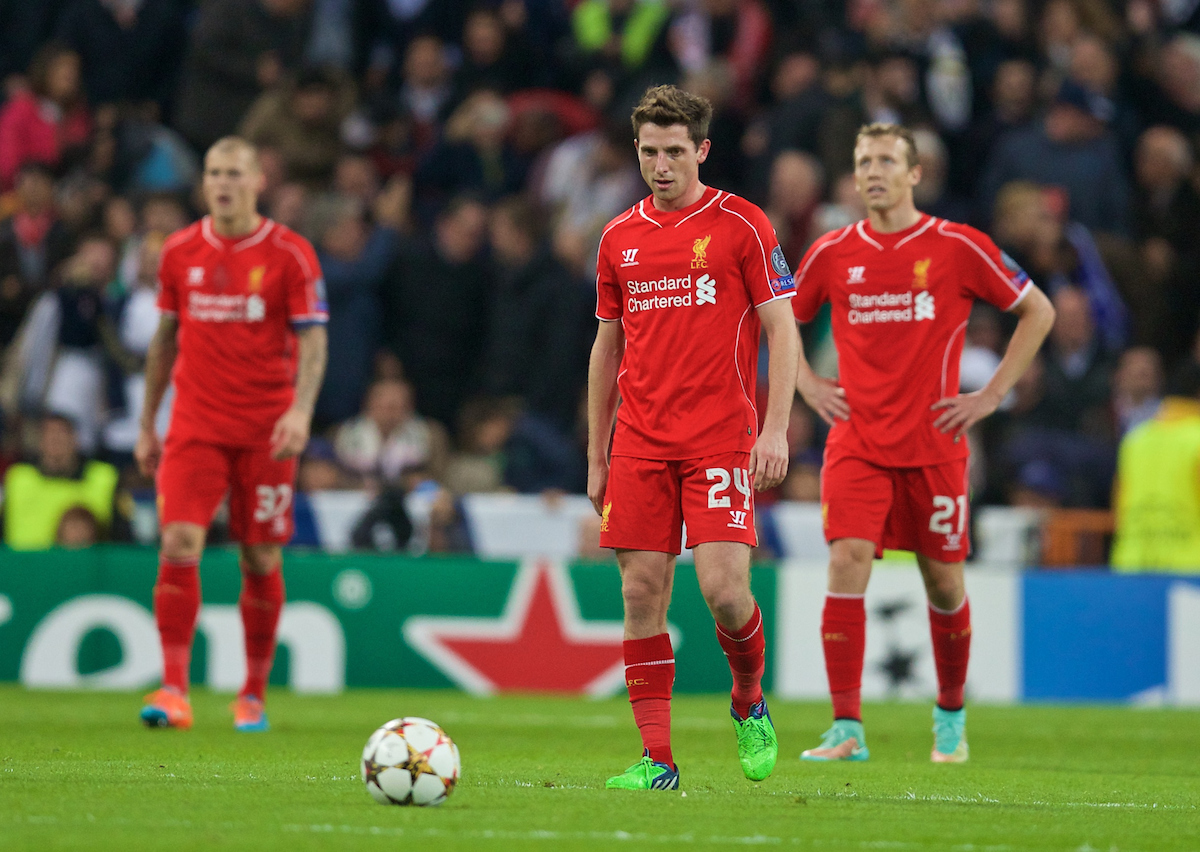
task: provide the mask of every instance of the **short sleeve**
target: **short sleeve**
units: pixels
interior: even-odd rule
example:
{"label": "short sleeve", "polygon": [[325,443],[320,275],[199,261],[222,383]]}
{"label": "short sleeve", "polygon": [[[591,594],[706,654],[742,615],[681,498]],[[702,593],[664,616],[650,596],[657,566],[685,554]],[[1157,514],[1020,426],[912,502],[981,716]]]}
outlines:
{"label": "short sleeve", "polygon": [[171,246],[166,246],[161,253],[157,277],[158,289],[156,305],[161,313],[173,316],[178,316],[179,310],[179,295],[176,255]]}
{"label": "short sleeve", "polygon": [[605,251],[605,247],[602,241],[597,260],[597,273],[596,277],[597,297],[596,317],[603,321],[619,321],[623,315],[621,286],[612,264]]}
{"label": "short sleeve", "polygon": [[325,284],[319,262],[309,241],[296,236],[284,243],[289,247],[296,262],[289,270],[286,282],[288,317],[292,325],[297,327],[326,323],[328,319],[328,310]]}
{"label": "short sleeve", "polygon": [[795,283],[772,225],[761,209],[753,205],[746,205],[747,209],[743,212],[729,209],[736,215],[746,220],[752,232],[742,256],[742,275],[751,301],[756,307],[778,298],[791,298],[795,292]]}
{"label": "short sleeve", "polygon": [[827,267],[824,249],[830,244],[824,240],[818,240],[806,252],[799,265],[795,282],[796,293],[792,303],[794,316],[802,323],[810,322],[816,315],[819,309],[829,298]]}
{"label": "short sleeve", "polygon": [[960,252],[965,268],[961,278],[968,293],[977,298],[984,300],[1005,311],[1012,310],[1032,285],[1028,275],[1008,254],[1004,252],[985,234],[968,226],[960,226],[949,233],[958,237],[962,243]]}

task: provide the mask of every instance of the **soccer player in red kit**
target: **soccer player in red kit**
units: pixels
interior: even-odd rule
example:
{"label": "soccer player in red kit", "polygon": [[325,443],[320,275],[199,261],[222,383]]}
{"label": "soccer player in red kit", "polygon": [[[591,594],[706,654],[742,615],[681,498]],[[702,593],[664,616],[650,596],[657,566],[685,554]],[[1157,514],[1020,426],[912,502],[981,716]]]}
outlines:
{"label": "soccer player in red kit", "polygon": [[[161,639],[164,665],[162,687],[147,697],[140,717],[149,726],[190,728],[193,717],[187,693],[191,647],[201,599],[198,569],[208,525],[228,493],[231,532],[240,545],[242,588],[239,604],[244,628],[247,670],[245,683],[232,707],[238,731],[266,730],[264,698],[284,596],[281,546],[293,535],[292,499],[297,457],[308,441],[312,412],[326,362],[326,309],[320,267],[309,241],[255,212],[264,179],[254,147],[240,138],[227,137],[214,144],[204,158],[203,191],[210,213],[200,221],[172,235],[163,246],[159,276],[161,320],[148,352],[146,398],[134,455],[145,474],[156,473],[161,534],[160,567],[154,591],[154,611]],[[171,422],[163,445],[154,430],[155,416],[169,381],[176,387]]]}
{"label": "soccer player in red kit", "polygon": [[[616,549],[622,581],[627,689],[644,747],[642,760],[605,785],[619,789],[677,789],[680,777],[670,747],[670,699],[676,666],[666,620],[684,522],[701,590],[715,619],[717,637],[734,675],[731,709],[743,774],[755,781],[768,777],[777,758],[777,741],[761,688],[765,648],[763,620],[749,584],[750,547],[756,544],[753,492],[778,485],[787,471],[786,425],[792,401],[799,337],[787,302],[795,287],[772,227],[760,209],[736,196],[703,185],[698,172],[709,151],[710,102],[668,85],[648,89],[632,115],[637,155],[651,195],[612,221],[601,237],[597,273],[599,327],[589,366],[589,496],[602,519],[600,545]],[[760,332],[765,331],[770,350],[769,397],[761,435],[754,403]]]}
{"label": "soccer player in red kit", "polygon": [[[807,760],[866,760],[869,754],[861,721],[860,694],[865,642],[864,598],[874,558],[886,547],[915,551],[926,589],[938,686],[932,761],[959,762],[968,759],[963,695],[972,632],[962,566],[968,551],[968,428],[993,412],[1031,362],[1053,322],[1054,312],[1047,298],[989,238],[973,228],[923,214],[914,207],[913,188],[922,177],[912,133],[897,124],[871,124],[859,130],[854,153],[855,182],[869,218],[823,236],[807,251],[796,274],[795,317],[807,323],[825,301],[831,303],[833,335],[839,358],[839,382],[817,377],[801,355],[796,386],[806,401],[832,428],[827,441],[821,486],[825,536],[830,545],[829,586],[822,619],[822,637],[835,721],[820,745],[801,754]],[[983,390],[959,394],[959,364],[968,314],[977,298],[1018,316],[1016,328],[998,369]]]}

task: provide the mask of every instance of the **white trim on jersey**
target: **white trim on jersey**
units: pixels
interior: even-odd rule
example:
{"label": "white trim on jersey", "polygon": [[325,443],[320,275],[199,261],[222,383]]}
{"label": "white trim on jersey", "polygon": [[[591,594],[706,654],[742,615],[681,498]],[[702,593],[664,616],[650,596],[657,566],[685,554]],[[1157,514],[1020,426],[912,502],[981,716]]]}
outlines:
{"label": "white trim on jersey", "polygon": [[799,271],[796,276],[795,281],[797,289],[808,270],[819,254],[828,247],[837,243],[844,239],[854,227],[853,225],[847,225],[839,236],[826,242],[819,246],[809,257],[807,261]]}
{"label": "white trim on jersey", "polygon": [[255,245],[265,239],[268,234],[271,233],[276,223],[269,218],[263,217],[263,223],[259,231],[234,245],[233,251],[238,251]]}
{"label": "white trim on jersey", "polygon": [[205,216],[201,221],[201,232],[204,239],[213,246],[219,249],[223,249],[224,247],[220,240],[216,237],[212,230],[211,223],[211,216]]}
{"label": "white trim on jersey", "polygon": [[1029,279],[1021,289],[1016,298],[1005,310],[1007,312],[1012,311],[1025,297],[1034,286],[1033,281]]}
{"label": "white trim on jersey", "polygon": [[639,202],[636,208],[638,212],[646,221],[650,222],[660,229],[664,226],[645,213],[644,208],[645,198],[641,202]]}
{"label": "white trim on jersey", "polygon": [[[764,267],[764,280],[767,284],[769,289],[771,277],[768,254],[757,230],[749,220],[737,212],[725,207],[724,202],[719,205],[719,209],[736,216],[747,224],[759,245]],[[727,197],[733,197],[730,193]]]}
{"label": "white trim on jersey", "polygon": [[[630,208],[624,217],[614,221],[604,229],[598,242],[597,253],[598,258],[603,257],[603,244],[605,239],[610,232],[619,225],[629,220],[633,215],[640,203]],[[600,275],[597,268],[596,279],[597,303],[597,309],[599,306],[599,297]],[[609,318],[600,316],[597,311],[596,316],[598,319],[606,322],[612,322],[619,321],[620,317]]]}
{"label": "white trim on jersey", "polygon": [[858,233],[861,238],[881,251],[884,251],[884,246],[871,238],[866,233],[864,227],[866,220],[860,220],[855,226]]}
{"label": "white trim on jersey", "polygon": [[680,220],[674,227],[678,227],[691,218],[701,213],[722,197],[723,194],[727,196],[731,195],[731,193],[726,193],[718,189],[713,198],[699,209]]}
{"label": "white trim on jersey", "polygon": [[925,224],[923,225],[913,233],[898,241],[892,249],[896,249],[903,245],[906,242],[918,236],[934,224],[938,220],[930,215]]}
{"label": "white trim on jersey", "polygon": [[967,326],[967,322],[965,319],[955,330],[949,338],[944,352],[941,376],[941,389],[940,398],[946,398],[947,379],[949,358],[956,337],[962,332],[965,334],[965,330]]}
{"label": "white trim on jersey", "polygon": [[[968,245],[985,260],[987,264],[1000,278],[1020,296],[1024,291],[1013,282],[1010,274],[1006,274],[977,243],[965,235],[952,231],[946,230],[945,226],[950,223],[943,219],[937,230],[943,235],[959,239]],[[1011,310],[1015,303],[1006,310]]]}
{"label": "white trim on jersey", "polygon": [[[751,308],[748,306],[739,319],[734,338],[735,343],[734,356],[735,371],[738,377],[743,394],[754,415],[756,425],[758,421],[757,414],[757,410],[754,402],[749,396],[746,389],[746,383],[740,371],[740,367],[738,359],[740,344],[740,334],[741,328],[747,317]],[[754,356],[757,358],[757,351]]]}

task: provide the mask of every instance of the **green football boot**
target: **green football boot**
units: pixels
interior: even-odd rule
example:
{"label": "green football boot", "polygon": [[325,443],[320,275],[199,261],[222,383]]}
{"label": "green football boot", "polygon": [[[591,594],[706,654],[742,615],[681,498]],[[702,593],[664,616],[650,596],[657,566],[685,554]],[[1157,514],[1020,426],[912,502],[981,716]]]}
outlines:
{"label": "green football boot", "polygon": [[776,762],[778,753],[778,745],[776,733],[764,698],[751,706],[749,710],[748,718],[742,719],[732,707],[730,711],[737,738],[739,760],[745,777],[753,781],[765,780],[772,772]]}
{"label": "green football boot", "polygon": [[679,773],[678,768],[654,762],[646,751],[640,761],[627,769],[623,774],[609,778],[604,786],[608,789],[637,790],[676,790],[679,785]]}

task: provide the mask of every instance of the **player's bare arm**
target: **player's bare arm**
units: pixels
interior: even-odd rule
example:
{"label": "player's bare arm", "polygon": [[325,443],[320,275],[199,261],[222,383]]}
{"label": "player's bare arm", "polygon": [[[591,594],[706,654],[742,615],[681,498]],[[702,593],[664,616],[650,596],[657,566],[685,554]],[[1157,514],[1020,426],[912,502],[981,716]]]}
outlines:
{"label": "player's bare arm", "polygon": [[327,358],[327,333],[324,325],[314,324],[298,329],[299,360],[295,399],[291,406],[276,422],[271,438],[271,456],[278,460],[292,457],[300,454],[308,443],[313,411],[324,374]]}
{"label": "player's bare arm", "polygon": [[1024,297],[1011,311],[1018,316],[1018,322],[1004,355],[996,371],[987,385],[978,391],[941,399],[932,406],[933,410],[943,409],[933,425],[944,433],[954,431],[961,437],[976,423],[993,413],[1031,363],[1054,322],[1055,311],[1048,298],[1036,287],[1030,286]]}
{"label": "player's bare arm", "polygon": [[588,471],[587,494],[598,514],[603,514],[603,503],[609,472],[608,454],[612,428],[618,401],[617,379],[625,346],[624,329],[620,321],[600,321],[590,358],[588,376]]}
{"label": "player's bare arm", "polygon": [[808,406],[827,424],[831,426],[838,420],[850,420],[850,407],[845,397],[845,390],[833,380],[819,376],[813,371],[803,351],[803,347],[800,347],[797,360],[796,388]]}
{"label": "player's bare arm", "polygon": [[759,306],[757,312],[767,337],[769,353],[768,386],[768,402],[763,427],[751,451],[749,462],[749,473],[756,489],[761,491],[774,487],[783,481],[788,469],[787,425],[794,395],[795,375],[800,349],[800,340],[789,301],[785,299],[778,299]]}
{"label": "player's bare arm", "polygon": [[164,313],[160,318],[158,326],[148,348],[145,373],[146,379],[145,396],[134,453],[140,471],[148,476],[155,472],[161,455],[162,447],[155,428],[155,419],[167,387],[178,351],[177,339],[178,317]]}

